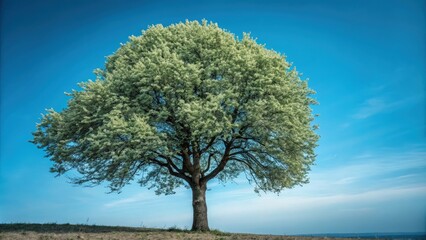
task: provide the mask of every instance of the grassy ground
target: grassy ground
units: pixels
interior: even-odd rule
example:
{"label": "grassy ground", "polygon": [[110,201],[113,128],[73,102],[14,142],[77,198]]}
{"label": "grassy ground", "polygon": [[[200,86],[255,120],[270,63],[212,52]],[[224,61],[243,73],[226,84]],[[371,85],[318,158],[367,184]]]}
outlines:
{"label": "grassy ground", "polygon": [[185,230],[175,229],[177,228],[165,229],[135,228],[127,227],[92,226],[88,225],[54,224],[0,224],[0,240],[16,240],[20,239],[37,240],[52,240],[56,239],[65,240],[80,239],[101,240],[188,240],[194,240],[198,239],[207,240],[276,240],[280,239],[285,240],[314,240],[320,238],[305,237],[283,236],[244,234],[238,234],[224,233],[216,230],[208,232],[192,232]]}

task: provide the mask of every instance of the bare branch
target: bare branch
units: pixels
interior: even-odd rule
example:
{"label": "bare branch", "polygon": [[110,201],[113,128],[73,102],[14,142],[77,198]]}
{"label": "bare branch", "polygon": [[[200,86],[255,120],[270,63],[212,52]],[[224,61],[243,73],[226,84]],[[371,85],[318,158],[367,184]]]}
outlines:
{"label": "bare branch", "polygon": [[200,149],[200,154],[201,154],[207,151],[214,143],[217,138],[217,136],[216,136],[212,138],[211,138],[209,142],[204,148]]}
{"label": "bare branch", "polygon": [[160,161],[156,159],[151,159],[150,161],[153,163],[158,165],[158,166],[167,168],[170,174],[176,177],[183,179],[189,183],[190,184],[192,184],[191,178],[190,178],[184,174],[183,173],[177,172],[173,169],[169,162],[165,163]]}
{"label": "bare branch", "polygon": [[210,168],[212,155],[213,157],[215,153],[210,153],[208,158],[207,165],[206,169],[202,171],[202,176],[204,176],[204,175]]}
{"label": "bare branch", "polygon": [[248,167],[249,171],[248,171],[251,176],[251,180],[253,180],[257,186],[261,186],[260,185],[257,180],[257,178],[255,174],[256,172],[250,164],[241,159],[236,158],[234,157],[230,157],[230,160],[232,160],[243,163],[245,165]]}
{"label": "bare branch", "polygon": [[237,156],[239,155],[249,159],[250,160],[251,160],[257,165],[263,168],[267,168],[267,166],[263,165],[256,156],[254,156],[251,152],[255,151],[253,150],[249,150],[251,151],[245,150],[240,150],[242,151],[235,152],[230,154],[230,157]]}
{"label": "bare branch", "polygon": [[178,172],[183,174],[184,173],[182,169],[178,168],[174,163],[171,158],[162,154],[157,153],[159,154],[157,155],[167,161],[168,165],[169,163],[173,169]]}
{"label": "bare branch", "polygon": [[203,182],[207,182],[213,178],[220,172],[223,170],[227,163],[229,159],[229,155],[233,141],[233,139],[229,142],[224,141],[225,145],[225,150],[221,160],[217,167],[213,170],[207,175],[200,180]]}

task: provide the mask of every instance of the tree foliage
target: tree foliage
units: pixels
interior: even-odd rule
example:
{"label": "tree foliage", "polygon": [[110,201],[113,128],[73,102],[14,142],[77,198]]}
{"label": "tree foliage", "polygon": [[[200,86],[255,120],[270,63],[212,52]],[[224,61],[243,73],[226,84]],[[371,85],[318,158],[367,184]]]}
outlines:
{"label": "tree foliage", "polygon": [[51,171],[60,175],[73,169],[80,173],[74,182],[80,184],[98,184],[107,180],[112,191],[117,191],[135,178],[143,186],[155,188],[157,193],[169,194],[183,184],[192,187],[203,184],[216,177],[223,182],[243,174],[254,184],[256,190],[277,192],[307,182],[307,173],[315,158],[314,150],[318,137],[315,133],[310,105],[316,103],[312,96],[313,92],[286,60],[284,56],[259,44],[246,33],[241,40],[213,23],[191,21],[165,27],[158,25],[152,26],[140,36],[133,36],[112,55],[108,57],[104,68],[95,70],[96,80],[80,83],[81,90],[69,93],[70,99],[66,108],[59,113],[51,109],[43,116],[34,133],[33,142],[43,149],[54,163]]}

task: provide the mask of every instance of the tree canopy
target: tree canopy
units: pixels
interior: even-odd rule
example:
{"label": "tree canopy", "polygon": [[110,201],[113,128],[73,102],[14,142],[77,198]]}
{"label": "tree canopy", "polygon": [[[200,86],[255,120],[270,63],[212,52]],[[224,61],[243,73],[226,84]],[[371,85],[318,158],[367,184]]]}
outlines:
{"label": "tree canopy", "polygon": [[300,80],[300,75],[286,60],[285,56],[259,44],[246,33],[241,39],[211,23],[192,21],[166,26],[159,25],[151,26],[139,36],[133,36],[114,53],[108,57],[104,68],[95,70],[96,80],[79,83],[81,89],[72,91],[66,108],[59,112],[51,109],[43,116],[34,133],[33,142],[43,149],[54,163],[51,171],[60,175],[73,169],[81,174],[73,182],[80,184],[97,184],[106,181],[112,191],[117,191],[135,178],[141,185],[156,189],[157,193],[172,194],[173,190],[183,184],[192,188],[205,185],[213,177],[225,182],[243,174],[254,184],[256,190],[277,192],[308,181],[307,174],[316,157],[314,151],[318,137],[312,124],[314,118],[310,106],[316,103],[306,81]]}

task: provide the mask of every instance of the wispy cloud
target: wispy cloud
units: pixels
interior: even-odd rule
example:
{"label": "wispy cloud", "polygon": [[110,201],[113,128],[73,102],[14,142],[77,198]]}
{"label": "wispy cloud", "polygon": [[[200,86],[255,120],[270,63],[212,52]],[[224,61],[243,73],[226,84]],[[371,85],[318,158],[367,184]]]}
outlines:
{"label": "wispy cloud", "polygon": [[400,153],[378,153],[370,155],[363,155],[359,157],[354,158],[355,163],[341,168],[340,171],[342,171],[349,176],[353,176],[364,177],[376,175],[382,175],[397,172],[401,172],[409,170],[418,169],[426,166],[426,151],[411,150],[413,151],[409,151]]}
{"label": "wispy cloud", "polygon": [[386,112],[390,112],[395,110],[400,107],[409,102],[409,100],[402,100],[391,102],[392,101],[387,101],[382,98],[371,98],[367,100],[366,100],[358,111],[359,112],[355,113],[353,117],[356,119],[365,119],[378,114]]}
{"label": "wispy cloud", "polygon": [[284,209],[287,211],[285,212],[309,208],[310,209],[322,206],[334,206],[343,203],[347,204],[356,203],[365,203],[380,202],[392,199],[405,198],[413,195],[422,196],[426,196],[426,186],[413,186],[411,187],[391,188],[379,189],[357,193],[349,193],[335,194],[327,196],[284,196],[268,195],[260,197],[246,199],[242,201],[238,199],[238,202],[230,201],[215,204],[211,207],[214,208],[221,209],[221,215],[230,215],[247,213],[251,211],[257,211],[261,209],[266,212],[278,212]]}
{"label": "wispy cloud", "polygon": [[365,119],[378,114],[387,112],[391,112],[396,110],[402,107],[417,101],[421,99],[421,96],[410,96],[410,97],[403,99],[391,100],[387,100],[383,97],[375,97],[367,99],[361,106],[357,112],[353,116],[353,118],[358,119]]}
{"label": "wispy cloud", "polygon": [[359,119],[364,119],[381,112],[389,108],[389,104],[386,104],[384,100],[379,98],[370,98],[372,99],[368,99],[354,116],[354,118]]}
{"label": "wispy cloud", "polygon": [[[390,217],[395,222],[403,224],[407,219],[400,214],[409,211],[408,218],[412,218],[416,213],[410,210],[410,206],[416,206],[415,209],[422,211],[426,210],[425,205],[421,204],[421,200],[426,198],[426,186],[414,186],[410,187],[379,189],[357,193],[346,193],[323,196],[306,195],[278,196],[271,195],[253,198],[241,199],[232,201],[216,202],[210,205],[211,219],[212,224],[226,230],[227,228],[240,226],[241,231],[254,231],[256,226],[264,225],[273,226],[276,234],[290,233],[294,234],[304,232],[309,228],[311,233],[317,233],[334,231],[336,224],[341,225],[342,231],[351,232],[356,232],[359,225],[365,223],[364,231],[369,231],[372,222],[384,222]],[[410,205],[402,204],[408,201],[412,201]],[[417,227],[422,226],[420,221]],[[394,231],[400,230],[396,227]]]}
{"label": "wispy cloud", "polygon": [[314,169],[310,175],[311,182],[306,188],[318,189],[321,191],[331,192],[326,189],[335,189],[335,191],[341,191],[346,189],[344,188],[352,189],[358,185],[362,185],[365,188],[374,188],[386,186],[398,186],[410,182],[421,182],[426,185],[426,178],[422,176],[426,168],[426,145],[413,145],[404,149],[394,150],[385,148],[371,152],[359,154],[336,166],[325,169]]}
{"label": "wispy cloud", "polygon": [[153,196],[147,196],[144,194],[138,194],[136,195],[118,200],[107,203],[104,206],[108,208],[110,208],[124,205],[134,203],[145,201],[151,201],[154,199]]}
{"label": "wispy cloud", "polygon": [[103,205],[103,207],[108,208],[119,208],[131,205],[134,205],[143,204],[144,206],[155,205],[167,204],[167,201],[174,197],[181,197],[186,194],[185,193],[185,189],[181,188],[183,189],[177,189],[175,195],[163,196],[155,195],[152,191],[145,189],[140,193],[135,194],[131,196],[124,197],[124,198],[109,202]]}

